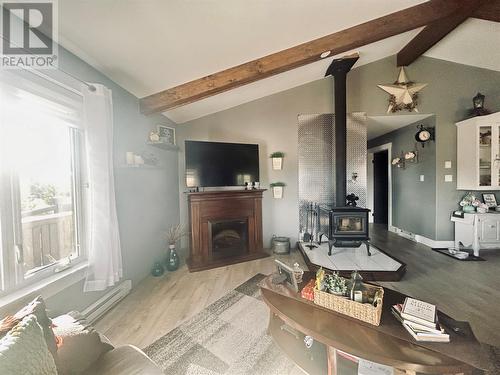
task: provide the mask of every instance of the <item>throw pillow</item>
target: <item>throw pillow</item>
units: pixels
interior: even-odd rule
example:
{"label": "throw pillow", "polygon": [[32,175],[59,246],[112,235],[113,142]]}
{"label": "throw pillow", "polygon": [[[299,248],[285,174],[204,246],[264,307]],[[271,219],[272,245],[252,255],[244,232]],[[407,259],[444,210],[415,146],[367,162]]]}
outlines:
{"label": "throw pillow", "polygon": [[107,342],[95,329],[91,327],[88,323],[81,315],[74,313],[70,313],[53,319],[54,329],[55,334],[61,338],[62,342],[58,350],[57,368],[60,375],[79,374],[83,372],[88,368],[103,354],[108,351],[113,349],[113,346]]}
{"label": "throw pillow", "polygon": [[16,375],[20,374],[31,375],[57,375],[57,371],[53,357],[48,349],[41,326],[37,322],[37,318],[33,315],[29,315],[22,319],[22,321],[6,334],[0,341],[0,374],[5,375]]}
{"label": "throw pillow", "polygon": [[51,319],[47,316],[45,303],[42,297],[38,296],[31,302],[16,313],[13,317],[17,319],[21,320],[25,317],[32,314],[36,316],[38,324],[42,327],[49,351],[50,351],[56,360],[57,356],[57,342],[56,338],[52,329],[52,323]]}

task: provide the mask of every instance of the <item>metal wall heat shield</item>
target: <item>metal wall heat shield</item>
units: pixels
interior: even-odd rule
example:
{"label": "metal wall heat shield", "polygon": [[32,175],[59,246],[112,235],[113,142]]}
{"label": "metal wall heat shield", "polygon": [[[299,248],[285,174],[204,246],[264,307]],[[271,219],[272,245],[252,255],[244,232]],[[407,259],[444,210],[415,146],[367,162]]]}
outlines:
{"label": "metal wall heat shield", "polygon": [[367,203],[367,118],[366,113],[351,113],[347,115],[347,189],[348,194],[354,193],[360,198],[357,202],[359,207],[366,207]]}
{"label": "metal wall heat shield", "polygon": [[[335,118],[334,114],[298,115],[298,171],[300,240],[304,232],[316,234],[328,227],[328,221],[318,215],[314,215],[309,210],[311,203],[328,205],[335,204],[335,143],[334,134]],[[360,198],[357,202],[360,207],[366,207],[366,172],[367,150],[366,117],[365,113],[356,113],[347,115],[347,192],[356,194]]]}
{"label": "metal wall heat shield", "polygon": [[309,209],[311,203],[330,204],[335,201],[335,178],[334,157],[335,153],[334,132],[334,118],[333,114],[316,114],[312,115],[298,115],[298,170],[299,210],[299,239],[302,239],[305,232],[310,233],[317,233],[318,229],[313,227],[318,224],[311,217],[312,213]]}

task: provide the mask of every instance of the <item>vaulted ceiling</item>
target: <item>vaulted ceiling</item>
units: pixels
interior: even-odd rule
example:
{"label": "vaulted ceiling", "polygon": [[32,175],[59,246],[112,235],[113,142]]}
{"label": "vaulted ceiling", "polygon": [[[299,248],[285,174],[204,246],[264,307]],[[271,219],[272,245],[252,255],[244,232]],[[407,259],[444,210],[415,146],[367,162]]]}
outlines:
{"label": "vaulted ceiling", "polygon": [[[138,97],[144,97],[166,89],[297,45],[424,2],[420,0],[284,0],[104,0],[90,2],[86,0],[59,1],[59,19],[60,41],[63,46],[98,69],[113,80]],[[180,123],[322,78],[333,56],[164,112],[173,121]],[[492,47],[492,43],[500,44],[500,23],[470,18],[446,36],[443,40],[426,52],[427,56],[500,71],[500,49]],[[416,29],[356,49],[360,54],[358,66],[398,53],[421,29]]]}

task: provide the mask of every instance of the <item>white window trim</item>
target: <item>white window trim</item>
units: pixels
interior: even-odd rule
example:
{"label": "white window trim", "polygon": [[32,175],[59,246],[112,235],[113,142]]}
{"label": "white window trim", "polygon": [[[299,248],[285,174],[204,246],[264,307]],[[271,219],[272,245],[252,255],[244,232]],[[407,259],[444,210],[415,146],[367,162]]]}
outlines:
{"label": "white window trim", "polygon": [[[72,134],[72,142],[78,141],[79,144],[72,143],[76,150],[73,156],[73,161],[76,166],[75,186],[79,186],[79,189],[75,188],[75,207],[80,209],[76,216],[77,238],[80,253],[75,257],[70,258],[70,264],[65,258],[35,273],[30,277],[19,282],[20,274],[24,279],[24,273],[17,261],[18,252],[23,250],[17,249],[13,235],[13,206],[0,215],[0,267],[3,262],[8,262],[7,267],[2,268],[8,273],[3,275],[5,280],[0,280],[0,309],[36,293],[47,299],[79,281],[85,279],[88,266],[87,250],[84,244],[87,201],[88,186],[86,182],[85,147],[85,135],[83,131],[79,131],[79,135]],[[4,185],[6,179],[0,178],[0,198],[6,203],[13,201],[11,180],[8,187]],[[35,73],[37,75],[68,90],[81,96],[80,92],[43,74]],[[2,249],[8,253],[2,255]],[[1,291],[2,283],[5,290]],[[10,248],[13,243],[15,248]]]}
{"label": "white window trim", "polygon": [[21,300],[23,300],[31,296],[41,295],[45,299],[49,298],[59,293],[70,286],[84,279],[85,278],[88,265],[86,259],[82,259],[79,263],[75,264],[69,269],[56,273],[37,282],[11,292],[0,297],[0,308],[4,308]]}
{"label": "white window trim", "polygon": [[[68,266],[65,258],[38,271],[26,278],[22,265],[17,262],[17,257],[22,255],[22,246],[20,249],[16,241],[16,225],[12,220],[16,221],[15,212],[18,197],[14,197],[13,192],[17,189],[13,184],[16,178],[11,176],[10,180],[10,184],[4,184],[5,191],[2,198],[8,208],[8,202],[12,203],[12,207],[4,212],[2,217],[7,227],[5,233],[14,233],[13,237],[4,236],[0,249],[5,249],[4,259],[7,264],[4,268],[7,272],[5,290],[0,292],[0,299],[4,296],[15,293],[19,290],[29,289],[31,286],[44,285],[46,280],[50,280],[54,274],[61,273],[56,270]],[[75,198],[74,207],[79,211],[75,217],[77,221],[76,226],[79,228],[76,230],[79,249],[79,255],[72,258],[68,268],[72,268],[77,264],[83,261],[87,264],[87,258],[86,249],[82,242],[83,241],[85,228],[84,224],[85,220],[86,188],[87,184],[83,183],[85,167],[83,163],[85,150],[84,145],[84,135],[82,131],[74,140],[80,143],[74,145],[78,151],[73,155],[74,161],[77,165],[75,170],[76,174],[74,183],[81,188],[75,190]],[[20,232],[17,236],[21,236]],[[17,254],[21,251],[21,255]]]}

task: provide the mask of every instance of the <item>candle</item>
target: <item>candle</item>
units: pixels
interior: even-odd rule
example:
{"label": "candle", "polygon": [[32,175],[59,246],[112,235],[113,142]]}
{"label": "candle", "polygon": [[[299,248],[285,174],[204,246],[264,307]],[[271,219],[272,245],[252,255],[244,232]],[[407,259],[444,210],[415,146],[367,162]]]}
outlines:
{"label": "candle", "polygon": [[144,158],[143,160],[142,156],[138,155],[134,155],[134,163],[137,165],[143,165],[144,163]]}
{"label": "candle", "polygon": [[126,164],[130,165],[134,164],[135,159],[134,157],[134,153],[132,152],[126,152]]}

